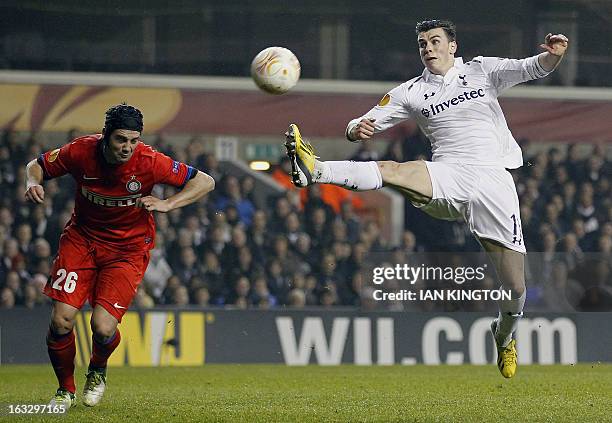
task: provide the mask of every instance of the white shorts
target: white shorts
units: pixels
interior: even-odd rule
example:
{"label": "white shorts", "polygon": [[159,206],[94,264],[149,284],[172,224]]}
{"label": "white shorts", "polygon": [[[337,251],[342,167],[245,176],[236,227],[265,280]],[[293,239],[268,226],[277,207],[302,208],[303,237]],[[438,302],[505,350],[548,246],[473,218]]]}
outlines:
{"label": "white shorts", "polygon": [[414,205],[435,218],[449,220],[456,220],[462,217],[467,223],[471,232],[478,238],[492,240],[510,249],[525,254],[526,250],[524,245],[520,217],[520,210],[518,197],[512,176],[507,170],[500,168],[425,161],[432,183],[433,193],[431,201],[425,205]]}

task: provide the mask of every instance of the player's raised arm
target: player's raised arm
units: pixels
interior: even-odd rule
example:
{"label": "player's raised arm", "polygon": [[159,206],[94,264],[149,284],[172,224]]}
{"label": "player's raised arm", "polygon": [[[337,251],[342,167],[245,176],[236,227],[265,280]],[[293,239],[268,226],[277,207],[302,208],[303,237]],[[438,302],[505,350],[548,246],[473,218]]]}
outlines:
{"label": "player's raised arm", "polygon": [[37,159],[34,159],[28,163],[26,167],[26,187],[25,196],[26,200],[36,203],[43,203],[44,199],[44,190],[42,186],[43,176],[43,171],[42,167],[38,164]]}
{"label": "player's raised arm", "polygon": [[194,177],[187,182],[182,190],[167,199],[160,199],[153,196],[147,196],[137,200],[137,206],[145,208],[148,211],[168,212],[174,209],[186,206],[200,199],[215,188],[215,182],[213,178],[204,172],[197,171]]}
{"label": "player's raised arm", "polygon": [[547,51],[542,53],[538,57],[539,64],[548,72],[553,71],[558,65],[562,59],[567,49],[569,40],[564,34],[554,34],[550,33],[546,35],[544,43],[539,46]]}
{"label": "player's raised arm", "polygon": [[548,34],[545,39],[545,43],[539,46],[547,50],[541,54],[521,59],[515,59],[492,57],[485,57],[479,56],[474,58],[472,63],[476,63],[480,64],[499,94],[503,91],[520,83],[536,79],[545,77],[555,70],[564,55],[568,45],[568,38],[561,34]]}

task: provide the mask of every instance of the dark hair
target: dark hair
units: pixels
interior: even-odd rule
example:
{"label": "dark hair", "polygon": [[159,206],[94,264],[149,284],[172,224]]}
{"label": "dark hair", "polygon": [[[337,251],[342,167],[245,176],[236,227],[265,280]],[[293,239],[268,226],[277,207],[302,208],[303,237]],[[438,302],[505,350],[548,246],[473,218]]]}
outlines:
{"label": "dark hair", "polygon": [[454,23],[450,21],[446,20],[438,20],[435,19],[431,20],[426,20],[416,23],[416,33],[417,35],[422,32],[426,32],[432,29],[438,28],[442,28],[445,32],[447,36],[449,41],[456,41],[456,28]]}
{"label": "dark hair", "polygon": [[124,129],[142,132],[143,128],[143,115],[138,109],[125,103],[121,103],[108,109],[105,114],[104,135],[106,140],[115,129]]}

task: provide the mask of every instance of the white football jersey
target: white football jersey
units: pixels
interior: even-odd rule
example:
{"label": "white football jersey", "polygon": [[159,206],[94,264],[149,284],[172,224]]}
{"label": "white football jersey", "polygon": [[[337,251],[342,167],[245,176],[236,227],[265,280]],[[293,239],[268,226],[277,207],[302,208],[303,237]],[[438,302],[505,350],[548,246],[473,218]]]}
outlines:
{"label": "white football jersey", "polygon": [[406,119],[413,118],[432,144],[433,161],[510,168],[517,168],[523,165],[522,153],[508,127],[497,98],[502,91],[522,82],[544,77],[549,73],[542,68],[536,56],[523,59],[510,59],[478,56],[464,64],[462,58],[455,58],[454,66],[444,76],[433,74],[425,69],[421,76],[407,81],[386,94],[376,106],[363,116],[350,121],[347,127],[347,135],[364,117],[374,119],[375,133],[383,131]]}

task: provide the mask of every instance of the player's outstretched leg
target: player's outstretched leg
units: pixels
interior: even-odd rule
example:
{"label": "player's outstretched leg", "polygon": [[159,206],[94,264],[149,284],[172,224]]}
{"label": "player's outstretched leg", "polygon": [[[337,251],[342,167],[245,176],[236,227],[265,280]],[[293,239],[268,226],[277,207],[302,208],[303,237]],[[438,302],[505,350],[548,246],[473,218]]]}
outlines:
{"label": "player's outstretched leg", "polygon": [[305,187],[315,183],[325,183],[337,185],[348,189],[361,191],[379,189],[383,184],[381,173],[376,162],[332,161],[319,161],[315,155],[313,146],[303,139],[296,124],[291,124],[286,134],[287,139],[285,145],[287,153],[292,165],[292,182],[299,187]]}
{"label": "player's outstretched leg", "polygon": [[83,401],[84,405],[92,407],[98,405],[104,394],[106,387],[106,371],[108,358],[120,343],[121,337],[120,333],[117,327],[118,320],[111,315],[100,305],[96,305],[92,318],[92,353],[86,376],[86,380],[83,393]]}

